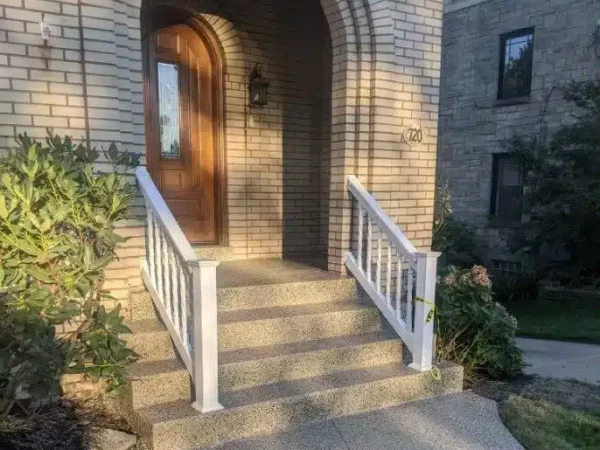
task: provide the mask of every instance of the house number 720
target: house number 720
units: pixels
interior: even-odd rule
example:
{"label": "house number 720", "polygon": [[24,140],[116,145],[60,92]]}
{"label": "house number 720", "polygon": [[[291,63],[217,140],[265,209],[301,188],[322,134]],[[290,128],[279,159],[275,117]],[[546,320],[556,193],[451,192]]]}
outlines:
{"label": "house number 720", "polygon": [[423,139],[423,133],[420,128],[412,127],[407,127],[402,134],[402,141],[409,144],[421,143]]}

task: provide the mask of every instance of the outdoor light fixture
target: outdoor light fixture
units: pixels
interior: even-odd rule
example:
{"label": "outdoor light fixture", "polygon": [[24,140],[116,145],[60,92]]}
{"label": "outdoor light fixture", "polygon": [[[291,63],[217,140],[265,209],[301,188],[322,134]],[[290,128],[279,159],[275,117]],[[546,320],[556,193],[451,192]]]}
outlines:
{"label": "outdoor light fixture", "polygon": [[267,91],[269,83],[262,77],[261,70],[261,66],[257,63],[249,77],[249,83],[250,105],[252,107],[259,107],[267,105],[268,101],[267,96]]}
{"label": "outdoor light fixture", "polygon": [[49,25],[45,21],[44,16],[42,16],[42,20],[40,23],[40,27],[41,35],[45,45],[47,45],[49,39],[51,34],[51,30]]}
{"label": "outdoor light fixture", "polygon": [[44,61],[46,69],[50,68],[49,67],[49,61],[51,53],[50,47],[48,43],[51,33],[51,28],[45,20],[44,14],[42,15],[42,19],[40,23],[40,28],[41,36],[43,40],[42,55],[42,60]]}

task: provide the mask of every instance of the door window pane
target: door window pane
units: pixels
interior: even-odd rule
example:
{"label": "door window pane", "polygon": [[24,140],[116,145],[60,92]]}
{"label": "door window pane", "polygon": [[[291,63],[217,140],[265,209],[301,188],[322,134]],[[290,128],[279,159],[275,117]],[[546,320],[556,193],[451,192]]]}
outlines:
{"label": "door window pane", "polygon": [[158,87],[159,109],[160,140],[161,142],[161,157],[164,159],[178,159],[180,155],[180,109],[178,67],[176,64],[158,62]]}
{"label": "door window pane", "polygon": [[506,99],[530,95],[531,86],[533,53],[533,29],[528,29],[507,34],[501,37],[500,74],[498,96],[499,99]]}

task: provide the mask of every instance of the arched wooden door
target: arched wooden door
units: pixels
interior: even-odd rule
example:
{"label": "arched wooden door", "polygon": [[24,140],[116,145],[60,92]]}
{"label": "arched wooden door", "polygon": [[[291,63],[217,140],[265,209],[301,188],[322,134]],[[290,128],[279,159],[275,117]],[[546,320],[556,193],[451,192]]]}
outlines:
{"label": "arched wooden door", "polygon": [[216,60],[210,40],[192,23],[177,23],[154,28],[146,37],[145,86],[145,104],[148,166],[151,176],[190,242],[201,244],[221,243],[223,203],[220,187],[222,168],[220,149],[222,122],[222,79],[220,65]]}

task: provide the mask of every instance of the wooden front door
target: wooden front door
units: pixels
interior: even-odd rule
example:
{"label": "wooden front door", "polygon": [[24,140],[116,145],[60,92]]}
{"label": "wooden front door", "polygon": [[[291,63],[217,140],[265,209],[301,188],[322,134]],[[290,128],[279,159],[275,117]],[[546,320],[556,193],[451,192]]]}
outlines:
{"label": "wooden front door", "polygon": [[189,241],[193,243],[218,243],[220,239],[219,233],[218,160],[217,149],[219,144],[220,122],[220,72],[211,54],[210,43],[188,24],[176,24],[158,28],[147,36],[146,85],[146,111],[148,166],[154,181]]}

